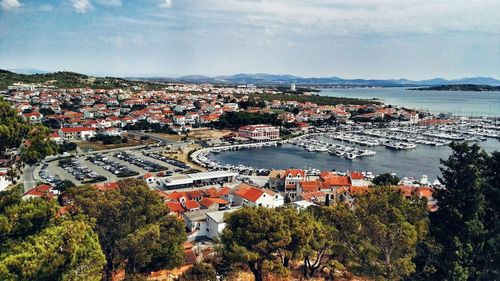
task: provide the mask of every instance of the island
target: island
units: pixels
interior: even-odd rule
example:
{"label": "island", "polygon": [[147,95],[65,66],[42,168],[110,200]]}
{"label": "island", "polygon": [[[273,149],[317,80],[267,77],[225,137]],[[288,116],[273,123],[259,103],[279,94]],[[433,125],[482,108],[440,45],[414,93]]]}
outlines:
{"label": "island", "polygon": [[411,88],[407,90],[429,91],[475,91],[479,92],[486,91],[491,91],[493,92],[500,91],[500,86],[483,85],[471,84],[457,84],[453,85],[442,85],[426,87],[412,88]]}

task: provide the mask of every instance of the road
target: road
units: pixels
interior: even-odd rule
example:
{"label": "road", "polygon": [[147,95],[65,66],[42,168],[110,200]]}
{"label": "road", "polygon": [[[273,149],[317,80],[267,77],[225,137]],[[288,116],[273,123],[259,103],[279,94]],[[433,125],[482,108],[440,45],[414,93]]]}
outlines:
{"label": "road", "polygon": [[33,175],[35,168],[36,167],[28,165],[24,168],[23,172],[22,179],[24,187],[24,192],[25,192],[32,188],[36,186],[36,182]]}

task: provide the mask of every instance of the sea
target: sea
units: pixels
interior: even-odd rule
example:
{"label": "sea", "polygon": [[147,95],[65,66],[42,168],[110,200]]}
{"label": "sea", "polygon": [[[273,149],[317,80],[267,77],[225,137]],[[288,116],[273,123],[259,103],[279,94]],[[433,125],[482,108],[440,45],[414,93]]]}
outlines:
{"label": "sea", "polygon": [[[243,165],[258,168],[274,169],[299,168],[313,168],[323,170],[334,170],[343,172],[352,171],[362,171],[377,174],[389,172],[394,173],[400,177],[411,177],[420,178],[423,174],[432,180],[440,176],[440,160],[448,158],[452,150],[446,146],[439,146],[417,145],[417,148],[408,150],[390,150],[383,147],[369,148],[377,151],[376,155],[352,160],[338,157],[325,152],[309,152],[300,147],[289,145],[284,145],[279,147],[269,147],[222,152],[218,154],[210,154],[210,158],[222,164]],[[409,107],[434,113],[450,113],[455,115],[484,116],[498,116],[500,121],[500,92],[456,92],[424,91],[412,91],[401,88],[357,88],[353,89],[325,89],[319,94],[328,96],[362,98],[367,99],[376,98],[387,104]],[[500,140],[489,138],[485,141],[477,142],[486,152],[500,151]]]}
{"label": "sea", "polygon": [[320,95],[336,97],[343,97],[369,99],[378,99],[387,104],[402,106],[430,112],[437,114],[441,113],[457,115],[478,116],[496,116],[500,118],[500,92],[496,92],[448,91],[427,91],[411,90],[400,87],[389,87],[387,88],[333,88],[321,89]]}

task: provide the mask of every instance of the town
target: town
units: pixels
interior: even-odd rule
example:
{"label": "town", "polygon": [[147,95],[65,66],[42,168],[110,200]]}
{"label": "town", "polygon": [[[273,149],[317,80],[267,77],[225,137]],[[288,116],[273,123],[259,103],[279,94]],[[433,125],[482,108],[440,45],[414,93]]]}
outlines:
{"label": "town", "polygon": [[310,152],[326,153],[351,160],[374,155],[373,147],[379,146],[394,150],[411,150],[418,145],[436,146],[449,145],[454,141],[479,142],[500,137],[500,127],[493,118],[436,115],[426,112],[369,101],[352,100],[353,104],[341,103],[333,97],[326,101],[304,87],[299,95],[294,84],[280,92],[276,87],[247,85],[224,86],[207,84],[159,84],[161,89],[145,90],[138,86],[108,89],[90,88],[59,88],[42,84],[27,84],[18,81],[2,92],[3,98],[23,121],[34,126],[42,126],[50,128],[47,138],[58,147],[53,152],[39,157],[19,157],[21,151],[35,144],[26,141],[19,147],[8,147],[0,160],[0,190],[20,187],[23,200],[38,198],[57,200],[63,202],[60,212],[67,213],[69,205],[66,192],[70,187],[86,185],[98,192],[116,191],[127,178],[138,179],[158,196],[172,215],[182,222],[187,240],[184,244],[184,265],[192,265],[212,258],[227,224],[226,215],[246,207],[281,208],[285,206],[301,211],[323,206],[346,206],[354,210],[358,197],[368,194],[376,186],[389,184],[409,200],[416,198],[425,202],[426,212],[435,212],[438,208],[434,193],[445,186],[438,180],[431,181],[424,175],[419,179],[408,177],[401,178],[389,172],[377,175],[369,171],[335,171],[315,169],[301,169],[292,164],[282,169],[267,169],[242,165],[224,165],[210,159],[211,155],[234,150],[251,149],[289,144],[301,147]]}

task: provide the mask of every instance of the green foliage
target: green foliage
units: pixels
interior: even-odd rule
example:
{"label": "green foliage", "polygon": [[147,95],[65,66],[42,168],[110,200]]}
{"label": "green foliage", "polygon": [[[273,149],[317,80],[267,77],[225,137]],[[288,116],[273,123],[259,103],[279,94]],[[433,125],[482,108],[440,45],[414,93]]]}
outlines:
{"label": "green foliage", "polygon": [[105,77],[93,77],[72,72],[59,72],[40,74],[30,74],[32,75],[19,74],[3,70],[0,70],[0,90],[5,89],[10,85],[19,82],[50,85],[60,88],[83,88],[87,87],[97,89],[105,89],[126,88],[134,86],[139,86],[145,89],[153,90],[156,89],[160,89],[162,86],[158,84],[146,82],[125,80],[121,78]]}
{"label": "green foliage", "polygon": [[359,221],[360,227],[356,234],[360,238],[361,254],[361,264],[360,273],[375,277],[382,277],[387,280],[399,280],[410,275],[415,272],[415,265],[412,261],[416,254],[416,248],[417,242],[425,237],[428,227],[428,220],[425,205],[420,202],[414,202],[407,199],[395,188],[387,187],[381,187],[372,190],[365,195],[358,198],[354,213]]}
{"label": "green foliage", "polygon": [[319,105],[335,105],[342,104],[361,105],[374,104],[378,104],[381,102],[371,100],[367,100],[354,98],[333,97],[314,95],[290,94],[251,94],[249,97],[252,99],[260,99],[266,101],[280,100],[281,101],[295,101],[303,103],[308,102],[315,103]]}
{"label": "green foliage", "polygon": [[57,151],[57,146],[49,137],[51,132],[49,128],[42,126],[38,125],[34,126],[30,129],[26,138],[27,142],[21,149],[21,157],[23,161],[29,164],[33,164],[47,156],[55,154]]}
{"label": "green foliage", "polygon": [[372,183],[378,186],[384,185],[383,186],[397,185],[399,183],[400,179],[396,176],[394,176],[389,173],[386,173],[378,175],[373,179]]}
{"label": "green foliage", "polygon": [[210,264],[202,263],[198,263],[194,265],[184,273],[176,280],[181,281],[216,281],[217,279],[217,274],[214,269]]}
{"label": "green foliage", "polygon": [[116,268],[124,267],[127,273],[131,274],[162,269],[168,269],[178,266],[183,262],[184,254],[182,243],[186,240],[183,224],[169,213],[168,209],[155,192],[151,191],[143,181],[132,179],[119,180],[119,189],[103,192],[99,191],[89,186],[71,188],[67,193],[73,200],[75,205],[79,207],[83,213],[96,220],[96,231],[107,260],[106,273],[106,278],[108,281]]}
{"label": "green foliage", "polygon": [[427,259],[432,261],[435,270],[429,278],[444,280],[498,280],[500,276],[500,271],[498,263],[499,253],[499,196],[499,156],[497,151],[490,157],[476,145],[469,145],[465,143],[452,143],[453,154],[446,160],[442,161],[442,181],[446,189],[436,191],[434,195],[438,203],[439,209],[430,216],[431,225],[430,233],[439,246],[438,251],[428,253]]}
{"label": "green foliage", "polygon": [[67,179],[66,179],[62,181],[55,186],[54,189],[59,190],[61,193],[67,191],[69,188],[74,187],[75,187],[75,184],[71,181]]}
{"label": "green foliage", "polygon": [[26,141],[24,146],[21,147],[21,158],[27,163],[32,164],[47,156],[55,153],[56,149],[56,145],[49,139],[50,131],[48,128],[40,125],[31,125],[26,123],[15,111],[9,103],[0,98],[0,156],[4,154],[7,149],[18,148],[20,147],[23,141]]}
{"label": "green foliage", "polygon": [[112,136],[101,134],[97,134],[97,135],[89,140],[94,141],[102,141],[103,144],[118,144],[122,143],[122,137],[120,136]]}
{"label": "green foliage", "polygon": [[105,259],[99,244],[97,236],[92,229],[92,225],[80,217],[66,217],[56,218],[56,213],[58,207],[53,201],[37,198],[22,200],[18,194],[3,192],[0,196],[0,280],[100,280],[102,276],[102,270],[105,263]]}
{"label": "green foliage", "polygon": [[222,258],[224,262],[235,264],[244,264],[251,270],[254,275],[256,281],[261,281],[266,273],[271,272],[275,272],[282,273],[286,272],[283,267],[281,262],[277,260],[276,256],[291,242],[290,230],[282,217],[276,210],[259,207],[260,208],[243,208],[234,212],[227,214],[225,218],[226,226],[221,235],[222,247]]}
{"label": "green foliage", "polygon": [[221,129],[226,128],[238,128],[242,126],[248,125],[263,124],[277,125],[281,125],[281,121],[278,119],[276,114],[265,113],[259,114],[261,113],[254,113],[241,111],[239,112],[227,112],[219,117],[219,121],[215,125],[216,127]]}

